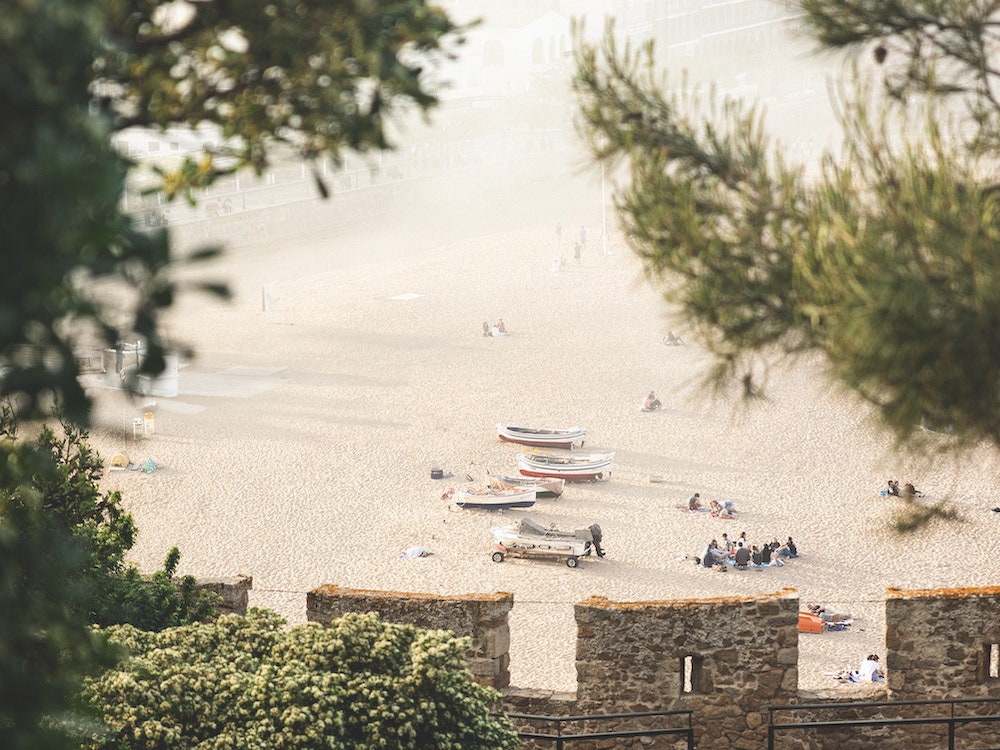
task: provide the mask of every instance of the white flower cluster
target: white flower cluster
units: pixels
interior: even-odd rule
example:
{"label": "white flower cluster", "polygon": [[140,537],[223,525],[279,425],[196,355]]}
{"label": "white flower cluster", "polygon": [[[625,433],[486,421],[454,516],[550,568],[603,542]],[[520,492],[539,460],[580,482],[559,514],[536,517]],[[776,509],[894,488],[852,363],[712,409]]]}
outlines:
{"label": "white flower cluster", "polygon": [[229,615],[212,622],[147,633],[125,625],[110,629],[110,637],[131,654],[123,664],[87,684],[85,696],[102,716],[108,730],[80,745],[88,750],[250,750],[334,748],[515,748],[519,741],[507,723],[490,714],[498,693],[475,682],[464,661],[470,641],[445,631],[425,631],[412,626],[384,623],[374,614],[349,614],[325,627],[315,623],[289,628],[275,613],[253,609],[244,617]]}

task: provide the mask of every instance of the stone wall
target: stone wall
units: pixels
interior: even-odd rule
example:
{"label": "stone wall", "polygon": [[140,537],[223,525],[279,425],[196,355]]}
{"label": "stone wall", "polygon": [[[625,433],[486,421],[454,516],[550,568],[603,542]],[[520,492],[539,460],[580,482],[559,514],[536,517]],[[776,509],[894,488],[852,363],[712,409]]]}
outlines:
{"label": "stone wall", "polygon": [[578,710],[585,712],[609,711],[630,712],[683,709],[696,711],[696,741],[703,747],[759,747],[766,739],[766,719],[761,710],[768,704],[795,700],[797,689],[798,636],[798,595],[790,589],[767,595],[710,599],[621,603],[596,596],[576,605],[577,637]]}
{"label": "stone wall", "polygon": [[963,697],[1000,697],[1000,587],[924,590],[887,589],[886,598],[886,662],[888,686],[893,700],[918,700]]}
{"label": "stone wall", "polygon": [[249,594],[253,581],[252,577],[240,575],[235,577],[209,578],[197,579],[197,589],[210,591],[220,596],[221,601],[217,608],[218,615],[231,614],[245,615],[247,611]]}
{"label": "stone wall", "polygon": [[[697,746],[723,750],[762,750],[767,747],[768,708],[788,703],[797,706],[776,716],[780,722],[944,716],[996,714],[997,706],[969,702],[949,706],[901,706],[901,701],[1000,697],[1000,588],[886,592],[886,662],[888,683],[860,687],[852,701],[883,701],[867,704],[845,701],[845,695],[828,701],[798,692],[798,594],[790,589],[754,596],[672,601],[618,602],[594,596],[574,606],[577,625],[577,691],[574,695],[510,687],[507,616],[513,606],[512,594],[451,596],[355,590],[327,585],[308,594],[307,619],[325,623],[348,612],[376,611],[385,619],[472,636],[469,667],[481,682],[503,689],[503,709],[510,713],[561,717],[622,712],[689,710]],[[865,750],[877,744],[881,750],[947,746],[947,728],[941,724],[915,724],[902,728],[841,728],[780,731],[775,746],[788,750]],[[574,750],[621,750],[684,747],[671,737],[573,741]],[[957,747],[1000,746],[1000,723],[981,723],[956,729]],[[684,725],[685,719],[661,719],[577,723],[571,731],[601,731]],[[514,723],[521,730],[552,732],[554,726],[520,719]],[[552,748],[551,741],[525,742],[526,750]]]}
{"label": "stone wall", "polygon": [[509,655],[510,635],[507,616],[513,605],[513,595],[509,593],[475,594],[452,596],[346,589],[327,584],[307,594],[307,619],[325,624],[349,612],[376,612],[387,622],[413,624],[423,628],[449,630],[460,636],[471,636],[472,644],[468,658],[470,670],[480,683],[498,688],[506,687],[510,684]]}

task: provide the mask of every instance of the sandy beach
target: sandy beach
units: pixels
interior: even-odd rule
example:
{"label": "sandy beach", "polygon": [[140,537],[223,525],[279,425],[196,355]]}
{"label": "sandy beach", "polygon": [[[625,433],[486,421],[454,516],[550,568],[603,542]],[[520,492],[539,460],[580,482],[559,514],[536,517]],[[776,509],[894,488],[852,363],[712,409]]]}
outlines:
{"label": "sandy beach", "polygon": [[[306,592],[325,583],[357,588],[448,593],[513,591],[511,674],[515,686],[571,691],[575,684],[573,603],[594,594],[622,601],[746,595],[794,587],[803,601],[827,604],[856,615],[850,629],[800,637],[800,688],[834,687],[825,673],[884,650],[883,594],[886,587],[921,588],[995,584],[1000,567],[995,452],[983,448],[959,465],[897,456],[865,406],[829,387],[819,359],[772,371],[767,401],[743,412],[738,398],[709,399],[699,385],[712,361],[695,336],[674,320],[621,237],[610,210],[608,254],[602,254],[600,182],[566,168],[516,191],[454,190],[464,203],[429,194],[389,222],[314,236],[290,231],[284,244],[231,243],[225,257],[198,276],[228,279],[236,294],[229,305],[185,295],[167,321],[171,333],[194,346],[198,357],[181,361],[178,397],[131,402],[113,390],[100,388],[93,442],[106,460],[123,449],[135,461],[155,458],[156,472],[108,471],[104,485],[120,490],[141,531],[132,558],[144,569],[159,566],[173,544],[182,549],[181,572],[204,576],[253,575],[252,605],[275,609],[294,623],[304,621]],[[515,474],[518,446],[497,440],[497,422],[588,429],[587,450],[616,452],[610,481],[568,485],[563,497],[504,514],[452,509],[442,494],[469,475],[481,482],[488,471]],[[489,527],[513,523],[522,515],[564,528],[601,523],[607,555],[571,569],[557,562],[516,559],[493,563]],[[802,555],[784,567],[720,574],[692,564],[710,539],[743,531],[753,544],[793,536]],[[913,482],[932,500],[947,496],[961,517],[900,538],[889,528],[899,501],[878,496],[888,477]],[[705,499],[734,500],[739,520],[722,521],[676,509],[695,491]],[[156,431],[147,438],[132,439],[131,419],[153,412]],[[511,335],[484,338],[481,323],[504,319]],[[647,392],[654,389],[666,408],[649,414],[638,411]],[[573,241],[582,224],[589,238],[578,265],[573,259]],[[417,544],[433,551],[429,558],[399,559],[401,551]],[[669,328],[685,337],[686,346],[666,347],[660,341]],[[265,283],[275,292],[268,312],[260,300]],[[455,475],[440,481],[429,477],[434,466]],[[294,210],[324,211],[318,202]]]}

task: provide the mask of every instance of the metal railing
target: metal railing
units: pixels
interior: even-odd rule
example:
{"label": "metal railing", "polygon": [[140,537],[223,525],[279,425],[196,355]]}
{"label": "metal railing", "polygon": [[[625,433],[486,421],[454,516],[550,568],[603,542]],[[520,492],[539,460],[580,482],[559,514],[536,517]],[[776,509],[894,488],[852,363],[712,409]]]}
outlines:
{"label": "metal railing", "polygon": [[[777,732],[787,732],[858,728],[863,729],[886,729],[899,728],[902,732],[908,727],[938,725],[947,728],[947,750],[956,750],[956,728],[977,723],[994,724],[1000,721],[1000,698],[970,698],[968,699],[908,701],[887,701],[782,705],[769,707],[768,740],[768,750],[776,750],[775,740]],[[935,708],[947,708],[946,714],[929,715],[891,718],[884,717],[794,721],[777,721],[775,714],[779,712],[809,712],[881,709],[885,708],[900,709],[912,708],[915,715],[925,711],[930,714]],[[976,750],[990,750],[1000,747],[1000,730],[991,737],[977,734]],[[956,713],[956,707],[965,707],[974,704],[990,706],[993,712],[985,714]],[[987,747],[979,743],[986,738],[991,744]]]}
{"label": "metal railing", "polygon": [[[548,731],[518,730],[519,738],[554,743],[556,750],[563,750],[570,743],[588,740],[627,738],[646,738],[674,736],[686,741],[688,750],[694,749],[693,710],[673,710],[669,711],[658,711],[562,716],[548,716],[510,713],[506,716],[516,723],[524,723],[555,726]],[[623,721],[644,725],[636,728],[596,730],[585,731],[571,725],[578,724],[589,725]],[[647,726],[658,719],[664,719],[675,723],[682,722],[685,726]]]}

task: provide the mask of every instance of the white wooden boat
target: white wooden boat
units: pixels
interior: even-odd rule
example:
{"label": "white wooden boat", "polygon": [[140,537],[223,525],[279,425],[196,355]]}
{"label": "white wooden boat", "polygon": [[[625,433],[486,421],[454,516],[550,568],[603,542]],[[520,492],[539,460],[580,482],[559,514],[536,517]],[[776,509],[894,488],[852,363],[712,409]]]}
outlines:
{"label": "white wooden boat", "polygon": [[501,440],[531,446],[569,449],[576,443],[583,444],[586,434],[586,429],[575,427],[560,429],[534,428],[515,425],[497,423],[497,435]]}
{"label": "white wooden boat", "polygon": [[580,557],[589,556],[593,549],[593,534],[589,528],[564,531],[544,527],[524,517],[517,525],[505,527],[491,527],[494,541],[493,561],[502,562],[507,556],[530,557],[534,556],[563,558],[569,567],[577,567]]}
{"label": "white wooden boat", "polygon": [[607,478],[610,474],[614,453],[584,454],[568,453],[524,452],[518,455],[518,467],[522,475],[533,477],[549,477],[562,478],[568,481],[590,481]]}
{"label": "white wooden boat", "polygon": [[527,487],[498,489],[491,487],[483,487],[479,488],[455,488],[451,501],[460,508],[468,508],[498,510],[504,510],[512,508],[529,508],[535,504],[536,498],[536,492],[534,487]]}
{"label": "white wooden boat", "polygon": [[499,475],[490,475],[489,479],[490,485],[498,489],[517,487],[535,487],[537,498],[558,497],[564,492],[565,480],[561,478]]}

